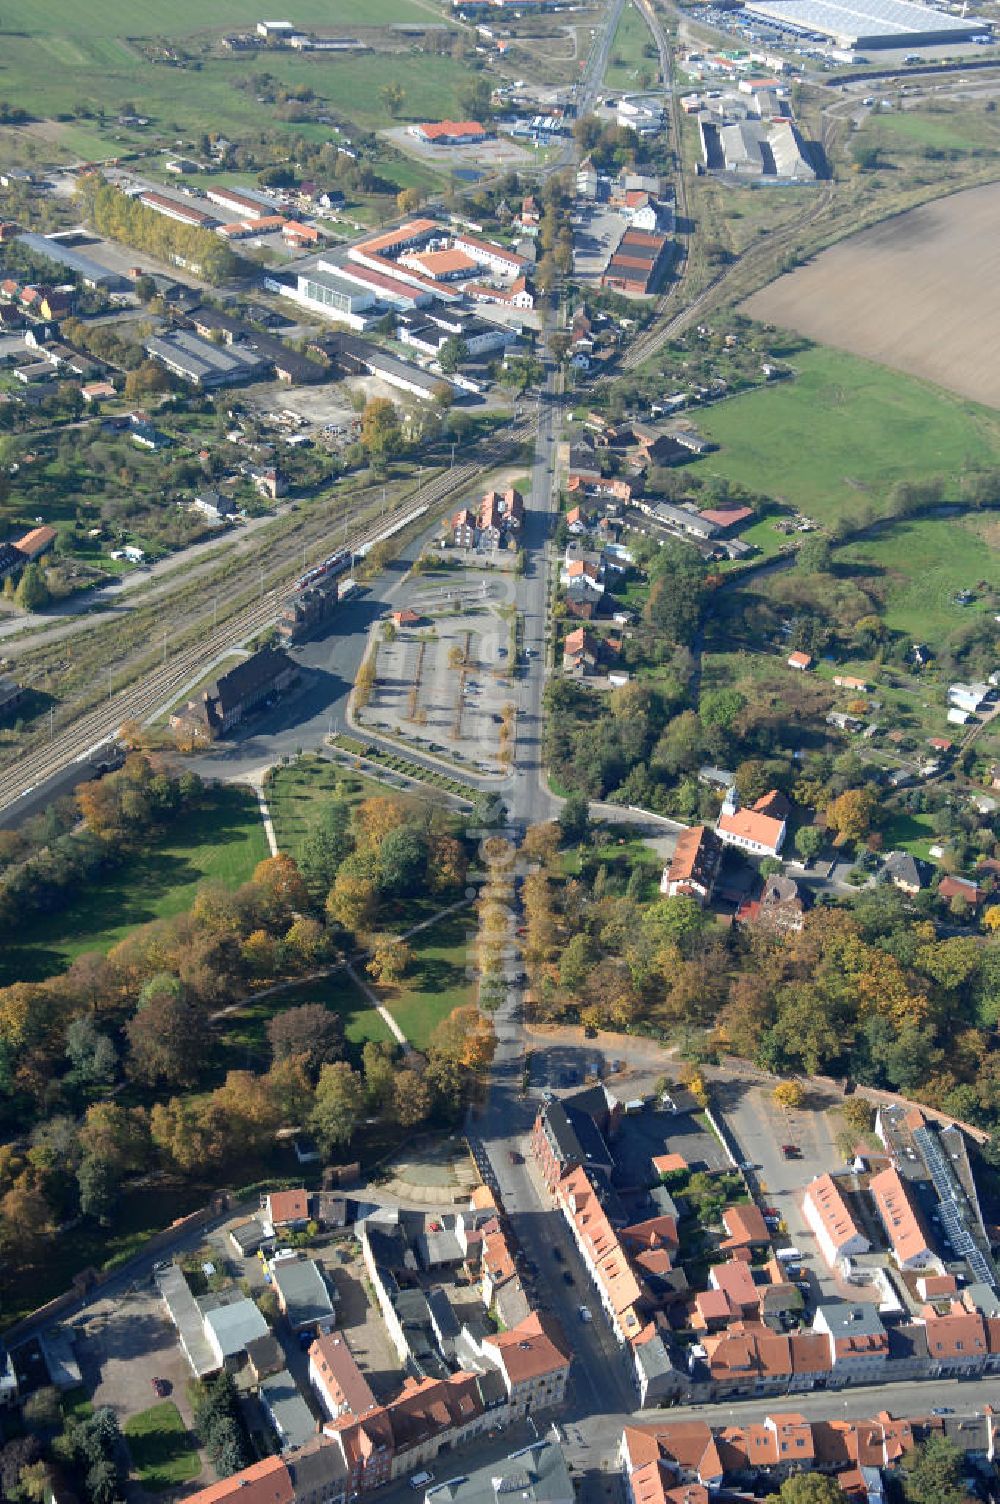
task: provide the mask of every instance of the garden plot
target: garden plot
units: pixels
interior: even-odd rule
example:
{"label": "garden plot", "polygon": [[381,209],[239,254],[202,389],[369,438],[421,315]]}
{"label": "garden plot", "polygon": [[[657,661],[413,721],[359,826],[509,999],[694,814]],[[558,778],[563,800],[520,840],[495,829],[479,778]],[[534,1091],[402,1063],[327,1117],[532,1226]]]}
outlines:
{"label": "garden plot", "polygon": [[482,608],[450,616],[427,629],[402,632],[391,641],[378,644],[377,684],[357,724],[403,741],[414,748],[483,772],[501,773],[501,730],[505,707],[513,695],[507,676],[511,662],[510,627],[502,616]]}

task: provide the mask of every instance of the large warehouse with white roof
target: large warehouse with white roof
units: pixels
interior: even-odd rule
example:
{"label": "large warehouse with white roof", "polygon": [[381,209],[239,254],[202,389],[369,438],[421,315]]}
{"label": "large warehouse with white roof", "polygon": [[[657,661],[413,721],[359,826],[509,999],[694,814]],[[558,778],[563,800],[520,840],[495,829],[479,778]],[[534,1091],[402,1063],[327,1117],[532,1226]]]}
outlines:
{"label": "large warehouse with white roof", "polygon": [[983,31],[982,20],[961,19],[912,0],[745,0],[744,11],[803,33],[817,33],[830,37],[840,47],[852,50],[859,47],[901,47],[965,41]]}

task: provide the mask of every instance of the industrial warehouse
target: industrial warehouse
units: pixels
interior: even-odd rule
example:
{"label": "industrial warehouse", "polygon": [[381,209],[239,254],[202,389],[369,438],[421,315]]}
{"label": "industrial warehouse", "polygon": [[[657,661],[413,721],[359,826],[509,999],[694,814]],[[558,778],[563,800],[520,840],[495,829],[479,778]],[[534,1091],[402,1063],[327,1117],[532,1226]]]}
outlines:
{"label": "industrial warehouse", "polygon": [[743,7],[747,13],[765,18],[783,28],[804,34],[821,34],[832,39],[838,47],[845,49],[913,46],[967,41],[984,30],[982,20],[957,18],[911,0],[749,0]]}

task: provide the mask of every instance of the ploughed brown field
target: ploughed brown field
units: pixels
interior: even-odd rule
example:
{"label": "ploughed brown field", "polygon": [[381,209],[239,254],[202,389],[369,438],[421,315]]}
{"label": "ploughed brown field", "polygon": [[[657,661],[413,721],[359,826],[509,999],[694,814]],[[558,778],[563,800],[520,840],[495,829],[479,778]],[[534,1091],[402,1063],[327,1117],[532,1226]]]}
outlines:
{"label": "ploughed brown field", "polygon": [[755,319],[791,329],[816,340],[939,384],[958,394],[1000,409],[1000,184],[990,184],[917,208],[842,242],[753,295],[742,307]]}

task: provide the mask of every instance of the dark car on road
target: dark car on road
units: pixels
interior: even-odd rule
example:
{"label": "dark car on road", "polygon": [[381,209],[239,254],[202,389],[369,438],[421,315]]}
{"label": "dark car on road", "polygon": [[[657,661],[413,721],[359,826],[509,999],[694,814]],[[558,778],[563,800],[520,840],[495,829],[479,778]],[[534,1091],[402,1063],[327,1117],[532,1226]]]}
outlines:
{"label": "dark car on road", "polygon": [[563,1273],[562,1277],[565,1284],[572,1287],[575,1283],[574,1276],[570,1270],[566,1269]]}

